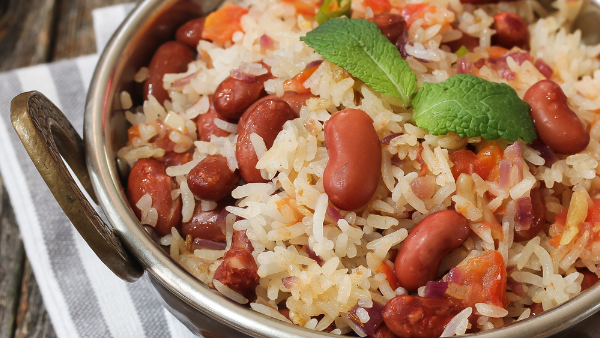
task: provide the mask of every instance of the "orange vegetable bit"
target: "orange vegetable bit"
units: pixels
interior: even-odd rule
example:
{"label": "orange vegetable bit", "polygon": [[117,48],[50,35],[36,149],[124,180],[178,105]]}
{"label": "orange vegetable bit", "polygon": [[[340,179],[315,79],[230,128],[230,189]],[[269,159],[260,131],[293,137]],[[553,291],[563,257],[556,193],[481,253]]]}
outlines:
{"label": "orange vegetable bit", "polygon": [[506,266],[502,256],[498,251],[491,250],[480,256],[471,259],[464,265],[452,269],[462,270],[461,272],[457,271],[461,281],[452,280],[451,271],[445,279],[469,288],[468,294],[462,303],[467,306],[473,306],[477,303],[485,303],[500,307],[504,307],[506,298],[506,285],[507,277]]}
{"label": "orange vegetable bit", "polygon": [[475,171],[475,163],[477,158],[475,154],[470,150],[466,149],[462,149],[450,153],[449,158],[453,165],[451,168],[452,173],[455,179],[455,180],[463,173],[470,175]]}
{"label": "orange vegetable bit", "polygon": [[392,6],[389,0],[362,0],[362,4],[364,8],[369,7],[371,8],[374,14],[377,14],[388,11],[392,8]]}
{"label": "orange vegetable bit", "polygon": [[476,155],[475,172],[481,177],[485,180],[489,180],[494,181],[494,177],[499,179],[499,163],[503,158],[504,154],[502,149],[498,145],[496,142],[494,142],[487,145],[480,150]]}
{"label": "orange vegetable bit", "polygon": [[488,51],[489,58],[494,58],[492,59],[498,58],[508,53],[509,52],[508,49],[498,46],[490,46],[492,47],[488,47],[487,51]]}
{"label": "orange vegetable bit", "polygon": [[128,130],[128,143],[131,144],[132,144],[134,138],[138,138],[141,137],[138,124],[133,126],[131,126]]}
{"label": "orange vegetable bit", "polygon": [[377,274],[380,273],[384,273],[391,288],[394,290],[398,287],[397,282],[394,271],[392,269],[385,261],[382,261],[377,267],[375,271]]}
{"label": "orange vegetable bit", "polygon": [[322,0],[282,0],[285,2],[291,4],[295,7],[297,13],[308,16],[315,16],[319,9],[322,3]]}
{"label": "orange vegetable bit", "polygon": [[437,10],[437,6],[426,3],[420,3],[418,4],[408,4],[403,8],[401,9],[401,13],[404,17],[406,21],[409,29],[413,22],[419,19],[423,19],[427,13],[435,13]]}
{"label": "orange vegetable bit", "polygon": [[207,16],[202,34],[202,38],[212,41],[219,44],[224,44],[228,42],[231,42],[233,34],[237,31],[242,31],[241,22],[241,17],[246,14],[249,10],[233,4],[229,4],[214,12],[213,12]]}
{"label": "orange vegetable bit", "polygon": [[317,65],[304,70],[299,73],[292,78],[285,81],[283,85],[285,91],[294,91],[301,94],[306,94],[310,93],[310,89],[309,89],[304,86],[304,82],[314,73],[319,66]]}

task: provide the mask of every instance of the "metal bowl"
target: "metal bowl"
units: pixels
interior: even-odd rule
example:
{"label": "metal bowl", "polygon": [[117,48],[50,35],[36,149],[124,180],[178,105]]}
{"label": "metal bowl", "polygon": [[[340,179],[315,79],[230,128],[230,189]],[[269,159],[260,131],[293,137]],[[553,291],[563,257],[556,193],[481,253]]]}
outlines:
{"label": "metal bowl", "polygon": [[[193,332],[208,337],[340,337],[335,335],[309,330],[269,318],[228,300],[189,274],[163,250],[140,224],[129,205],[119,173],[116,157],[117,150],[127,141],[127,124],[120,106],[119,93],[124,90],[135,92],[133,77],[137,70],[148,63],[155,49],[162,43],[172,38],[177,27],[191,18],[207,14],[219,5],[220,0],[147,0],[140,2],[113,37],[99,60],[87,98],[84,128],[85,144],[59,110],[41,94],[36,92],[24,93],[14,99],[11,107],[13,124],[34,162],[66,213],[95,252],[113,272],[125,280],[132,281],[142,276],[149,280],[166,307]],[[594,315],[600,308],[600,283],[561,306],[520,322],[475,335],[482,338],[517,337],[543,337],[553,335],[600,336],[600,328],[593,327],[600,315]],[[63,159],[67,162],[93,200],[100,204],[109,223],[105,223],[94,210],[64,164]],[[592,23],[596,37],[600,36],[596,24]]]}

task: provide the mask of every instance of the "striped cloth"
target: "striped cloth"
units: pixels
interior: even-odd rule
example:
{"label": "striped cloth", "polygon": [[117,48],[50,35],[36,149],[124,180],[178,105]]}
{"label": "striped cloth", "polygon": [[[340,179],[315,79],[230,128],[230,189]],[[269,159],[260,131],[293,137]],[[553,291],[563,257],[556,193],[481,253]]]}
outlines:
{"label": "striped cloth", "polygon": [[[110,272],[90,249],[62,211],[45,184],[25,151],[11,125],[9,109],[12,98],[22,92],[34,90],[40,91],[56,104],[67,116],[78,132],[82,135],[85,94],[99,55],[91,55],[70,60],[16,70],[0,75],[0,170],[16,216],[25,248],[54,328],[59,338],[90,337],[113,337],[117,338],[146,337],[193,337],[192,333],[162,306],[145,278],[133,283],[124,282]],[[98,51],[102,49],[113,32],[133,6],[129,4],[97,9],[93,13]]]}

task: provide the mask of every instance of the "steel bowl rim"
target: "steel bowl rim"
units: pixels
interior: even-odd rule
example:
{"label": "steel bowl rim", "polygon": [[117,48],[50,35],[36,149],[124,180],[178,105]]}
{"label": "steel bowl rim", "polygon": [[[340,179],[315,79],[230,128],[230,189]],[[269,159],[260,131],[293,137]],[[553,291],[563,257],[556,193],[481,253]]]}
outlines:
{"label": "steel bowl rim", "polygon": [[[113,98],[109,97],[117,65],[122,61],[123,51],[146,20],[162,9],[170,1],[158,0],[146,0],[139,3],[113,36],[100,57],[91,82],[87,98],[84,119],[84,139],[86,150],[87,165],[98,200],[107,218],[127,247],[153,277],[166,288],[190,305],[214,319],[248,334],[264,337],[306,337],[311,338],[340,336],[313,331],[272,319],[223,298],[188,273],[165,253],[150,237],[143,229],[129,206],[119,182],[116,166],[107,148],[106,142],[108,130],[104,130],[104,116]],[[480,333],[476,337],[494,338],[505,337],[542,337],[559,332],[590,316],[600,309],[600,283],[559,307],[514,324],[493,330]]]}

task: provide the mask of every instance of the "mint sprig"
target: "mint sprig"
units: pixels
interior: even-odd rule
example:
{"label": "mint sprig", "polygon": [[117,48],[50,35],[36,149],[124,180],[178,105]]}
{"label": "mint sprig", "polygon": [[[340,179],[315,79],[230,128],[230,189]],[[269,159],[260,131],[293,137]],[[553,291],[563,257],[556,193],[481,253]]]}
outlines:
{"label": "mint sprig", "polygon": [[481,136],[486,139],[496,139],[500,137],[512,142],[516,141],[520,137],[526,142],[530,142],[537,138],[532,120],[528,112],[530,108],[528,104],[520,99],[514,89],[506,84],[490,82],[472,75],[464,74],[458,74],[441,83],[424,83],[413,98],[413,118],[417,125],[435,135],[442,135],[452,132],[468,137]]}
{"label": "mint sprig", "polygon": [[532,120],[529,114],[529,105],[520,99],[514,89],[505,84],[495,83],[467,74],[459,74],[442,83],[426,83],[417,91],[416,76],[396,48],[381,32],[375,23],[364,19],[332,18],[300,38],[325,59],[345,69],[352,75],[379,92],[401,99],[406,108],[413,105],[413,118],[417,126],[435,135],[442,135],[451,132],[470,137],[481,136],[486,139],[496,139],[500,137],[512,142],[520,138],[529,143],[537,138]]}
{"label": "mint sprig", "polygon": [[400,98],[406,107],[410,107],[410,97],[416,91],[417,85],[416,77],[405,60],[401,56],[397,48],[387,40],[375,23],[364,19],[350,19],[343,17],[329,20],[300,38],[311,47],[325,59],[347,70],[350,74],[381,93]]}

